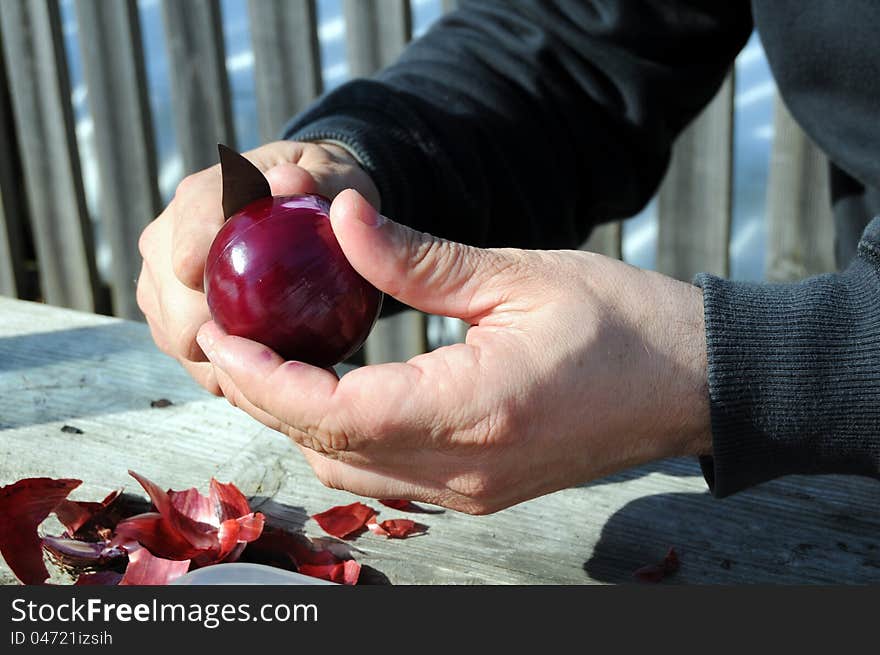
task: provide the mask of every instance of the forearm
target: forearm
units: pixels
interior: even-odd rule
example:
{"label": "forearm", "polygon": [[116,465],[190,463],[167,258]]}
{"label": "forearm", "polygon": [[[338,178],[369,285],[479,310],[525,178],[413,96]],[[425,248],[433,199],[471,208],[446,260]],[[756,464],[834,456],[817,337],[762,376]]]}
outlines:
{"label": "forearm", "polygon": [[713,437],[713,456],[702,459],[704,472],[715,496],[722,497],[764,481],[789,473],[846,473],[876,475],[880,469],[880,219],[875,219],[864,233],[856,260],[842,273],[815,277],[796,284],[757,285],[728,282],[705,274],[697,278],[703,289],[708,353],[708,379]]}

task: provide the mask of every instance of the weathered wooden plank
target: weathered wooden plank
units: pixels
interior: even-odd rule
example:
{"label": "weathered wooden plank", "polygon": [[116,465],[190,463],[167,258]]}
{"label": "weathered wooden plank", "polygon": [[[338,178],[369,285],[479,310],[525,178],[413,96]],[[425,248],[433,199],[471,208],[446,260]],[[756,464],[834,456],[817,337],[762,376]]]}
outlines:
{"label": "weathered wooden plank", "polygon": [[409,0],[345,0],[344,4],[347,56],[350,75],[354,77],[367,76],[392,62],[401,52],[411,37],[412,18]]}
{"label": "weathered wooden plank", "polygon": [[140,267],[137,245],[141,230],[158,214],[160,203],[157,182],[157,169],[137,5],[135,0],[120,0],[109,3],[98,3],[93,0],[77,0],[76,9],[80,36],[79,41],[92,118],[98,127],[95,131],[97,161],[100,180],[100,219],[111,248],[112,266],[111,292],[115,315],[133,319],[142,317],[135,298],[135,283]]}
{"label": "weathered wooden plank", "polygon": [[414,356],[426,352],[427,348],[426,327],[426,317],[422,313],[411,310],[407,310],[398,314],[380,319],[376,324],[370,336],[364,346],[365,363],[370,364],[405,361]]}
{"label": "weathered wooden plank", "polygon": [[723,84],[717,95],[699,117],[685,130],[676,143],[669,170],[660,188],[658,199],[658,239],[657,270],[688,282],[699,272],[708,272],[723,276],[727,276],[729,269],[728,247],[731,219],[733,99],[733,74],[731,73]]}
{"label": "weathered wooden plank", "polygon": [[[344,9],[346,26],[347,56],[351,77],[367,76],[392,62],[401,52],[411,36],[411,12],[408,0],[345,0]],[[413,311],[407,311],[379,320],[365,346],[366,361],[371,364],[406,360],[427,350],[426,321],[423,314]]]}
{"label": "weathered wooden plank", "polygon": [[2,42],[3,38],[0,31],[0,140],[6,146],[0,157],[0,295],[15,297],[21,297],[24,291],[24,226],[26,208],[20,179],[19,158],[17,141],[12,114],[10,93],[6,76]]}
{"label": "weathered wooden plank", "polygon": [[583,246],[584,250],[600,253],[613,258],[622,259],[622,227],[619,221],[598,225]]}
{"label": "weathered wooden plank", "polygon": [[775,131],[768,182],[767,209],[767,228],[768,232],[766,277],[773,281],[793,281],[818,273],[833,271],[836,267],[834,252],[834,225],[831,210],[827,158],[794,121],[781,99],[777,97],[775,113]]}
{"label": "weathered wooden plank", "polygon": [[[325,536],[309,515],[358,499],[383,511],[382,518],[407,517],[429,525],[426,536],[392,541],[366,533],[349,543],[355,558],[397,584],[566,584],[631,582],[634,569],[661,559],[671,545],[679,552],[682,570],[665,582],[690,584],[787,583],[880,583],[880,516],[876,504],[877,481],[844,476],[788,477],[720,501],[710,496],[694,459],[668,460],[539,498],[489,516],[473,517],[449,511],[428,515],[391,511],[372,500],[325,488],[317,480],[296,448],[285,438],[265,428],[229,404],[200,390],[174,361],[158,352],[145,325],[0,298],[0,432],[3,448],[16,456],[0,458],[0,485],[29,476],[76,477],[85,481],[73,497],[93,500],[116,488],[143,495],[126,471],[132,469],[170,488],[206,487],[211,476],[238,484],[272,523],[316,537]],[[174,403],[164,409],[151,408],[150,401],[165,397]],[[0,583],[14,582],[6,566],[0,564]],[[61,432],[65,424],[80,428],[82,435]]]}
{"label": "weathered wooden plank", "polygon": [[162,6],[168,52],[177,141],[180,147],[185,172],[190,173],[217,164],[217,142],[236,148],[229,84],[225,64],[225,52],[219,0],[163,0]]}
{"label": "weathered wooden plank", "polygon": [[20,256],[21,248],[20,244],[14,235],[14,230],[10,230],[8,226],[9,222],[6,217],[5,186],[0,179],[0,295],[18,297],[18,290],[17,281],[20,276]]}
{"label": "weathered wooden plank", "polygon": [[71,105],[69,80],[62,38],[58,5],[54,0],[8,0],[0,3],[0,12],[13,106],[23,164],[43,297],[48,303],[89,310],[95,309],[98,285],[92,233],[84,199]]}
{"label": "weathered wooden plank", "polygon": [[254,72],[261,139],[265,142],[277,139],[285,123],[322,92],[322,81],[316,19],[315,0],[249,0],[250,27],[254,56]]}

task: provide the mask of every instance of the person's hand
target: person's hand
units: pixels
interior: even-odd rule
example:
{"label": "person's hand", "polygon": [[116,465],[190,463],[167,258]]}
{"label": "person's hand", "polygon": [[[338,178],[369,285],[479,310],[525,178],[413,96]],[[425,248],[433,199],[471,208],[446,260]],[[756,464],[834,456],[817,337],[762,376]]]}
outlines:
{"label": "person's hand", "polygon": [[471,324],[465,343],[444,347],[409,361],[358,368],[339,379],[330,371],[283,359],[259,343],[224,334],[212,321],[203,326],[197,338],[213,364],[224,395],[233,404],[297,442],[322,483],[366,496],[419,500],[471,513],[487,513],[633,465],[668,456],[709,453],[710,439],[705,343],[700,289],[590,252],[472,248],[419,233],[381,217],[358,193],[345,190],[331,205],[331,223],[343,250],[356,270],[380,289],[419,310],[461,318]]}
{"label": "person's hand", "polygon": [[[203,290],[204,265],[212,240],[224,222],[221,204],[221,177],[218,165],[189,176],[181,182],[171,203],[141,234],[139,245],[143,263],[137,286],[137,300],[150,328],[153,339],[161,350],[177,359],[197,382],[213,393],[219,393],[213,370],[195,340],[197,329],[211,318]],[[331,199],[344,188],[357,188],[374,206],[379,207],[378,191],[370,178],[344,148],[330,144],[281,141],[268,144],[243,154],[266,174],[273,195],[318,192]]]}

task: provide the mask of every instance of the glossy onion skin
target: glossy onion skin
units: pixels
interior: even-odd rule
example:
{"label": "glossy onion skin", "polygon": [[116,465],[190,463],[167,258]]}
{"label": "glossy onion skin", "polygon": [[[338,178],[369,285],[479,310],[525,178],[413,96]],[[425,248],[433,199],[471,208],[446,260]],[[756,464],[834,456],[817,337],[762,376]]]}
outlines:
{"label": "glossy onion skin", "polygon": [[229,219],[215,237],[207,257],[204,282],[208,305],[214,320],[226,333],[251,339],[272,349],[285,358],[323,367],[331,366],[349,357],[363,344],[378,316],[383,295],[354,270],[342,252],[329,221],[329,200],[319,195],[296,195],[263,198],[250,204]]}

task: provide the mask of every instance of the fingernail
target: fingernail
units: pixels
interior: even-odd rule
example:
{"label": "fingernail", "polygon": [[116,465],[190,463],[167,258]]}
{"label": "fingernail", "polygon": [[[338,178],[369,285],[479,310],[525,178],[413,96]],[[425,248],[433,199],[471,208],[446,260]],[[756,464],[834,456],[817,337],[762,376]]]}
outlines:
{"label": "fingernail", "polygon": [[364,213],[358,213],[358,217],[360,221],[370,227],[378,228],[386,222],[387,222],[387,218],[373,209],[372,211]]}
{"label": "fingernail", "polygon": [[382,215],[371,206],[370,205],[368,211],[355,211],[355,215],[361,222],[370,227],[378,227],[387,222],[387,218]]}
{"label": "fingernail", "polygon": [[213,361],[215,359],[214,340],[213,338],[205,334],[200,333],[196,336],[196,340],[199,345],[208,359]]}

